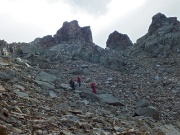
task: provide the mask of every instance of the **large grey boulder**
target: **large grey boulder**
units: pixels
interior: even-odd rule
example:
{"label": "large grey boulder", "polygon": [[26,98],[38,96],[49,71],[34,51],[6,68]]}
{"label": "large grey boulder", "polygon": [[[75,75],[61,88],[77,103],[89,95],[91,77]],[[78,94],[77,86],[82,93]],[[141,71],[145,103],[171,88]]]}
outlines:
{"label": "large grey boulder", "polygon": [[56,80],[57,79],[56,76],[42,71],[38,74],[37,75],[35,79],[36,80],[48,82],[52,82]]}
{"label": "large grey boulder", "polygon": [[55,88],[54,84],[46,82],[35,80],[34,82],[36,83],[41,87],[45,89],[55,89]]}
{"label": "large grey boulder", "polygon": [[70,90],[71,88],[69,84],[61,84],[56,87],[61,88],[65,90]]}
{"label": "large grey boulder", "polygon": [[79,94],[81,98],[84,98],[92,102],[96,102],[99,101],[99,100],[96,94],[95,94],[90,91],[85,90],[85,91],[80,92]]}
{"label": "large grey boulder", "polygon": [[139,101],[135,103],[136,108],[141,108],[149,106],[149,104],[146,99],[143,99],[139,100]]}
{"label": "large grey boulder", "polygon": [[110,105],[119,106],[123,106],[125,105],[121,103],[117,98],[110,94],[98,94],[97,96],[99,101],[103,103],[109,104]]}
{"label": "large grey boulder", "polygon": [[147,106],[149,107],[145,107],[136,109],[135,113],[139,116],[151,117],[152,118],[155,120],[159,120],[160,119],[160,115],[158,111],[155,107],[151,106]]}

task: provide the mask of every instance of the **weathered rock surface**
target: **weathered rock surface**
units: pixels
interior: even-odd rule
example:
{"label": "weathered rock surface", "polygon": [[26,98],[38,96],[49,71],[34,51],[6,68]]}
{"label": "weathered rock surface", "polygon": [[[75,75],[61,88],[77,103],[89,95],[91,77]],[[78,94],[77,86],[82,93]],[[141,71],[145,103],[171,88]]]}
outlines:
{"label": "weathered rock surface", "polygon": [[106,47],[110,49],[118,51],[119,50],[123,50],[127,48],[128,48],[128,47],[133,45],[132,41],[129,39],[128,35],[119,33],[120,32],[115,31],[114,32],[110,34],[106,42]]}
{"label": "weathered rock surface", "polygon": [[152,106],[146,106],[148,107],[144,107],[136,109],[135,113],[140,116],[144,116],[151,117],[155,120],[159,120],[160,116],[159,115],[159,111],[158,113],[157,109]]}
{"label": "weathered rock surface", "polygon": [[91,30],[90,27],[90,26],[83,27],[81,28],[78,23],[78,21],[74,20],[75,21],[68,22],[64,22],[63,25],[57,32],[54,36],[54,38],[57,44],[65,43],[74,44],[78,44],[93,43]]}
{"label": "weathered rock surface", "polygon": [[[75,19],[74,21],[68,22],[64,22],[63,25],[57,32],[53,37],[50,35],[45,36],[42,38],[36,38],[32,43],[31,41],[31,46],[25,47],[22,46],[22,53],[29,54],[29,55],[25,57],[32,57],[41,58],[38,55],[42,53],[42,50],[43,50],[45,54],[44,54],[46,58],[52,61],[56,61],[59,60],[63,61],[75,59],[81,59],[90,62],[94,63],[98,63],[106,67],[117,70],[121,70],[121,71],[125,70],[124,65],[125,65],[124,61],[125,61],[121,53],[118,52],[118,48],[116,53],[106,50],[98,46],[93,43],[92,35],[91,31],[90,26],[82,27],[80,27],[78,23]],[[119,47],[117,48],[121,47],[126,48],[126,46],[128,46],[132,45],[132,43],[127,35],[118,34],[118,36],[115,35],[116,42],[117,42]],[[45,68],[49,66],[41,61],[41,66]],[[111,45],[114,46],[113,43],[113,39],[111,40],[109,39]],[[32,50],[29,53],[28,50]],[[39,48],[42,48],[40,51]],[[39,52],[39,54],[36,53]]]}
{"label": "weathered rock surface", "polygon": [[[0,134],[22,134],[26,135],[35,134],[43,134],[52,135],[60,134],[64,135],[69,134],[83,134],[92,135],[96,134],[113,135],[176,135],[180,134],[180,104],[179,78],[180,55],[174,51],[174,47],[178,47],[178,43],[166,50],[171,53],[165,57],[158,57],[162,55],[156,57],[146,50],[144,44],[150,42],[146,38],[155,34],[160,30],[168,35],[166,28],[171,26],[178,29],[179,23],[173,19],[172,21],[162,15],[157,15],[153,20],[153,24],[150,28],[151,30],[134,45],[122,51],[113,51],[103,49],[93,44],[89,45],[78,44],[80,40],[68,38],[69,41],[78,41],[73,44],[66,43],[44,46],[33,43],[16,43],[8,44],[4,41],[0,42],[2,52],[0,58]],[[75,80],[76,91],[71,90],[68,83],[70,78],[76,79],[80,73],[83,85],[79,88]],[[89,84],[90,81],[95,81],[97,88],[97,95],[93,94]],[[176,41],[173,37],[169,36],[169,40]],[[178,31],[173,31],[170,35],[174,33],[178,35]],[[69,34],[75,37],[72,30]],[[131,117],[136,113],[140,116]],[[155,38],[164,38],[159,35]],[[123,70],[112,70],[114,68]],[[157,22],[161,25],[156,25]]]}
{"label": "weathered rock surface", "polygon": [[173,54],[174,53],[179,53],[180,39],[180,23],[177,19],[177,17],[171,17],[167,18],[164,14],[158,13],[157,14],[153,16],[151,25],[150,26],[147,34],[141,38],[137,40],[137,45],[141,47],[144,51],[148,52],[151,56],[156,57],[168,57],[168,56]]}
{"label": "weathered rock surface", "polygon": [[52,46],[56,44],[56,42],[53,36],[52,35],[48,35],[46,36],[45,36],[41,38],[36,38],[33,42],[38,45],[40,45],[46,47]]}
{"label": "weathered rock surface", "polygon": [[105,103],[110,105],[119,106],[126,106],[122,103],[116,98],[110,94],[100,94],[98,95],[98,99],[101,103]]}

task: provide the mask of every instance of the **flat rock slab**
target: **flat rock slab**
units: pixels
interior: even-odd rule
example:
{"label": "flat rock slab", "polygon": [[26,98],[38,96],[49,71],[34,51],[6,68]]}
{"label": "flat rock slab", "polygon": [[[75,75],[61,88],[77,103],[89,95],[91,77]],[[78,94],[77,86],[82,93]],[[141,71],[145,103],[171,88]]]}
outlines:
{"label": "flat rock slab", "polygon": [[97,95],[97,96],[100,102],[106,103],[110,105],[119,106],[123,106],[125,105],[121,103],[117,98],[110,94],[101,94]]}
{"label": "flat rock slab", "polygon": [[20,97],[28,97],[30,96],[26,93],[17,91],[18,92],[14,92]]}

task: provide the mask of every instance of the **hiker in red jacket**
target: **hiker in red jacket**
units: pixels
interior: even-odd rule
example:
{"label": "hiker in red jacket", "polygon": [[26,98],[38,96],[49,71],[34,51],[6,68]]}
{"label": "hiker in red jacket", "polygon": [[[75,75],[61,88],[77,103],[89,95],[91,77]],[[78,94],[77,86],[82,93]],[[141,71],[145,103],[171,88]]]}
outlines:
{"label": "hiker in red jacket", "polygon": [[92,93],[96,94],[96,87],[94,82],[90,82],[90,86],[92,89]]}
{"label": "hiker in red jacket", "polygon": [[77,82],[80,88],[81,84],[81,79],[79,75],[77,78]]}

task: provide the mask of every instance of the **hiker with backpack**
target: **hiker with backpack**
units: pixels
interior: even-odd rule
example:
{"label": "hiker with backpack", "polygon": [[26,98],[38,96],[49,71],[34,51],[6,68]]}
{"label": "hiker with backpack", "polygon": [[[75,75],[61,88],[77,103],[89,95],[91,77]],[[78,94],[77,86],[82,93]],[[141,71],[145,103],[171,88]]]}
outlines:
{"label": "hiker with backpack", "polygon": [[96,87],[94,82],[90,82],[90,84],[89,84],[92,89],[92,93],[96,94]]}
{"label": "hiker with backpack", "polygon": [[71,90],[75,90],[75,83],[71,77],[69,81],[70,87],[73,89]]}
{"label": "hiker with backpack", "polygon": [[79,75],[77,78],[77,82],[79,86],[80,88],[81,86],[81,79]]}

